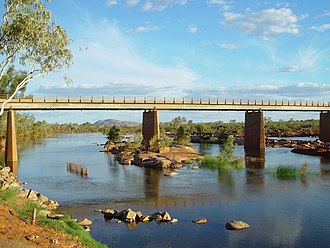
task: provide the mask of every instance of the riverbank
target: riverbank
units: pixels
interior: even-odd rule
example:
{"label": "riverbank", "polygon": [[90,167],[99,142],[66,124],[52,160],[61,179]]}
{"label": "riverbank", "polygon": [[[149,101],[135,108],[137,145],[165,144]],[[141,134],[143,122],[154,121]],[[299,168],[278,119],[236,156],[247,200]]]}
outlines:
{"label": "riverbank", "polygon": [[20,182],[10,171],[9,167],[0,168],[0,247],[51,247],[51,246],[80,248],[85,247],[106,247],[93,240],[91,237],[81,225],[67,216],[54,213],[59,205],[57,202],[49,199],[45,196],[33,190],[22,188]]}

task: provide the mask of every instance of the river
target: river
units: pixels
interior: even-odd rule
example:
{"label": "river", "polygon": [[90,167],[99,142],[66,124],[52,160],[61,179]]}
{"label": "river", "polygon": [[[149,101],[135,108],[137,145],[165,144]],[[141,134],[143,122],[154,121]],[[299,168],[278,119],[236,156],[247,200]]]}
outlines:
{"label": "river", "polygon": [[[316,157],[294,154],[288,148],[266,148],[265,169],[255,170],[247,169],[222,171],[203,169],[195,171],[188,165],[181,169],[176,177],[165,177],[161,171],[131,166],[122,166],[115,161],[113,155],[100,152],[102,146],[95,145],[106,142],[102,134],[92,133],[88,134],[68,134],[57,137],[34,140],[20,144],[18,174],[20,180],[28,183],[24,187],[34,189],[59,202],[62,207],[58,210],[77,218],[88,218],[92,220],[91,234],[95,239],[112,247],[318,247],[324,247],[330,245],[330,220],[329,216],[330,196],[330,161]],[[134,225],[118,224],[114,221],[105,221],[102,214],[94,212],[95,209],[111,208],[121,210],[129,207],[145,214],[151,214],[157,211],[167,211],[180,221],[176,224],[158,224],[154,223]],[[312,172],[308,177],[288,180],[277,179],[271,171],[280,164],[293,166],[307,169]],[[251,225],[250,229],[239,231],[229,231],[225,229],[225,222],[234,219],[243,220]],[[66,162],[72,162],[87,166],[89,173],[88,177],[82,177],[67,171]],[[201,152],[216,155],[220,149],[217,145],[198,145],[197,149]],[[204,225],[195,225],[192,221],[203,217],[207,218],[208,223]],[[237,146],[236,155],[244,157],[243,146]]]}

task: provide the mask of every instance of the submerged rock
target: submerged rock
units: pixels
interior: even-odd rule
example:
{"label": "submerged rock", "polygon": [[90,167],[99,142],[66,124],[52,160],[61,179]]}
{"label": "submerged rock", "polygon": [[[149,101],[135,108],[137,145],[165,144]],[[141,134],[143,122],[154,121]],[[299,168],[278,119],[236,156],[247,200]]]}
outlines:
{"label": "submerged rock", "polygon": [[227,228],[225,229],[232,230],[237,230],[246,229],[250,227],[249,224],[246,223],[242,221],[238,220],[233,220],[228,222],[227,222],[225,226]]}

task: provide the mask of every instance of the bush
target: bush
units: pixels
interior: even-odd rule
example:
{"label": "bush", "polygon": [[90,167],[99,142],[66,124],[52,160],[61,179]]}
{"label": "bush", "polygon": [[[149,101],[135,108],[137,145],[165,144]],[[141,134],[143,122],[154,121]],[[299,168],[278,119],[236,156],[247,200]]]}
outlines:
{"label": "bush", "polygon": [[211,169],[231,169],[229,168],[241,169],[243,166],[242,159],[238,158],[234,158],[236,157],[234,155],[236,146],[234,143],[234,138],[230,135],[227,140],[222,146],[220,153],[215,157],[208,155],[203,158],[201,162],[201,166]]}

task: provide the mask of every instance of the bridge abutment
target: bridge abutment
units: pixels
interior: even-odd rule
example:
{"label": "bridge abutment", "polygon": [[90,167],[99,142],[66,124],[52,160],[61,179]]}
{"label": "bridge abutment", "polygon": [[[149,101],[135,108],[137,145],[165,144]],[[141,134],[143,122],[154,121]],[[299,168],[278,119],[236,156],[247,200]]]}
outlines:
{"label": "bridge abutment", "polygon": [[254,111],[250,112],[246,112],[245,115],[245,121],[244,142],[244,149],[247,150],[257,150],[261,151],[265,150],[265,130],[264,125],[263,112],[261,111]]}
{"label": "bridge abutment", "polygon": [[12,164],[12,162],[17,162],[18,160],[17,148],[16,133],[14,116],[14,112],[13,110],[9,110],[7,114],[7,124],[6,141],[5,154],[5,158],[7,165],[10,164]]}
{"label": "bridge abutment", "polygon": [[150,110],[148,111],[144,111],[143,114],[142,130],[143,140],[143,144],[147,149],[149,146],[149,142],[155,135],[159,140],[160,136],[159,126],[158,115],[158,111],[154,110]]}
{"label": "bridge abutment", "polygon": [[324,142],[330,142],[330,112],[328,111],[326,112],[321,112],[320,115],[319,133],[319,139]]}

